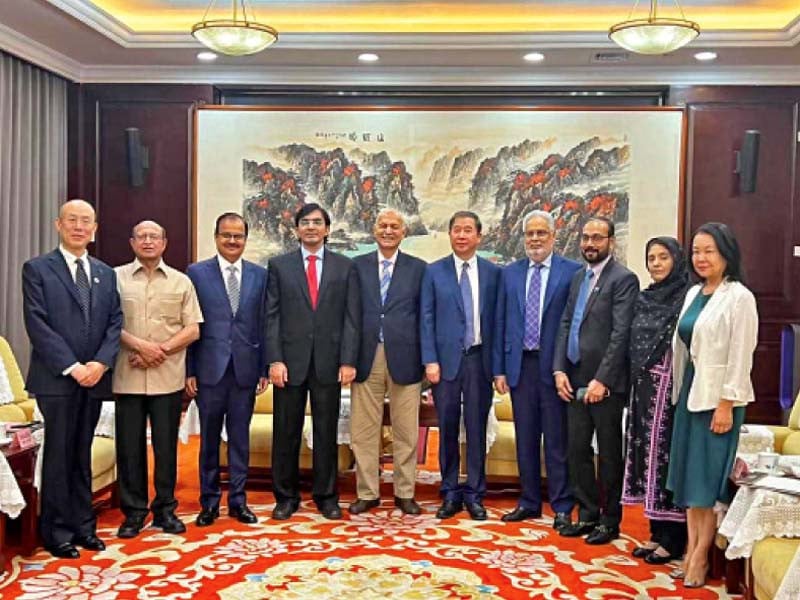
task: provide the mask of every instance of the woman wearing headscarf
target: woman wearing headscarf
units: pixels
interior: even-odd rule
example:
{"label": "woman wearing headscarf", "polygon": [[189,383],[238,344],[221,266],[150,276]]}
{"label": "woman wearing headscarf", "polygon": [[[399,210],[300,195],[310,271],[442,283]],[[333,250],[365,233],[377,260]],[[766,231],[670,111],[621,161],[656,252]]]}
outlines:
{"label": "woman wearing headscarf", "polygon": [[677,240],[671,237],[658,237],[648,240],[646,247],[646,267],[653,282],[639,293],[634,309],[629,346],[632,388],[627,414],[625,475],[622,504],[644,504],[644,515],[650,520],[651,541],[633,550],[633,555],[651,564],[663,564],[682,555],[686,544],[685,511],[672,503],[672,494],[666,488],[674,409],[672,402],[672,337],[689,283],[686,258]]}
{"label": "woman wearing headscarf", "polygon": [[717,502],[730,503],[728,480],[733,464],[746,405],[755,399],[750,376],[754,351],[757,344],[758,318],[755,297],[744,284],[739,245],[731,230],[722,223],[707,223],[699,228],[692,239],[692,270],[701,282],[688,290],[673,340],[673,372],[675,389],[680,392],[672,397],[677,406],[674,421],[667,486],[673,493],[673,501],[687,510],[688,543],[683,566],[685,587],[694,588],[704,586],[708,567],[708,553],[716,531],[714,508]]}

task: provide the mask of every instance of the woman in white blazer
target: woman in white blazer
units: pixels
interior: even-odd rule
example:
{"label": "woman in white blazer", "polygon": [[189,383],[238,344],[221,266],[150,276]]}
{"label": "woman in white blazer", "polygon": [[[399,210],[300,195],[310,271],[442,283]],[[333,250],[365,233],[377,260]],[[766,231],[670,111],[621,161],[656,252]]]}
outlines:
{"label": "woman in white blazer", "polygon": [[736,453],[740,427],[744,420],[745,406],[755,399],[750,377],[753,353],[757,343],[758,318],[754,296],[744,284],[739,246],[731,230],[722,223],[707,223],[699,228],[692,239],[692,269],[701,282],[687,291],[673,340],[673,359],[674,390],[681,390],[672,400],[677,404],[671,446],[667,488],[673,492],[674,503],[687,509],[688,545],[683,565],[684,587],[699,587],[704,585],[708,567],[707,556],[716,531],[716,518],[713,508],[717,502],[729,502],[728,479]]}

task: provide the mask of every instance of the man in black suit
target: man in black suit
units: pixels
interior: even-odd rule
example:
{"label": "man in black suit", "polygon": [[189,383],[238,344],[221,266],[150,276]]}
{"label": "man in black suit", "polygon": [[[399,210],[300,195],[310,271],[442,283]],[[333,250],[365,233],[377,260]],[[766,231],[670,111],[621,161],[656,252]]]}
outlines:
{"label": "man in black suit", "polygon": [[351,417],[351,447],[355,455],[357,474],[357,498],[349,507],[350,514],[358,514],[380,505],[379,459],[384,398],[389,397],[392,428],[394,503],[405,514],[420,514],[421,508],[414,499],[421,383],[423,373],[419,339],[419,302],[421,282],[427,264],[420,259],[400,252],[399,247],[406,234],[406,226],[402,215],[395,210],[385,209],[377,217],[373,233],[379,250],[355,258],[361,293],[362,319],[361,339],[356,378],[352,392]]}
{"label": "man in black suit", "polygon": [[57,558],[80,558],[76,546],[96,551],[105,549],[105,545],[96,535],[96,520],[92,508],[91,475],[91,446],[103,399],[112,400],[112,369],[119,349],[122,315],[114,270],[90,256],[86,250],[97,228],[94,209],[84,200],[72,200],[62,206],[55,224],[60,236],[59,249],[27,261],[23,267],[24,319],[32,350],[26,389],[35,395],[45,423],[45,439],[42,472],[40,531],[46,549]]}
{"label": "man in black suit", "polygon": [[337,429],[340,405],[341,385],[350,385],[356,374],[360,328],[360,299],[357,274],[352,260],[324,248],[330,229],[330,215],[320,206],[311,202],[300,208],[295,216],[295,226],[301,246],[299,250],[270,259],[267,298],[267,356],[270,363],[269,377],[274,386],[273,439],[272,463],[274,491],[276,503],[272,518],[286,520],[299,508],[299,456],[306,399],[310,392],[313,423],[313,499],[324,518],[341,519],[337,488]]}
{"label": "man in black suit", "polygon": [[[561,536],[576,537],[587,534],[586,544],[605,544],[618,537],[622,511],[620,502],[623,479],[622,416],[628,392],[628,340],[634,305],[639,289],[638,277],[612,258],[615,229],[611,220],[592,216],[584,225],[581,238],[581,252],[588,265],[573,277],[556,344],[553,366],[556,388],[561,399],[570,403],[568,409],[568,462],[573,492],[579,506],[579,520],[559,530]],[[599,480],[596,481],[592,438],[596,431],[599,457]]]}

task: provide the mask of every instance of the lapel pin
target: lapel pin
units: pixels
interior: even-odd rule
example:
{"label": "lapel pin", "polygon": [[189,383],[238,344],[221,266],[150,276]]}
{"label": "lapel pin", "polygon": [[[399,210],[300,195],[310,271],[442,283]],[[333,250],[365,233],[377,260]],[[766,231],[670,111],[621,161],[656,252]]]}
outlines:
{"label": "lapel pin", "polygon": [[95,283],[99,284],[100,282],[100,281],[98,277],[94,277],[93,279],[94,283]]}

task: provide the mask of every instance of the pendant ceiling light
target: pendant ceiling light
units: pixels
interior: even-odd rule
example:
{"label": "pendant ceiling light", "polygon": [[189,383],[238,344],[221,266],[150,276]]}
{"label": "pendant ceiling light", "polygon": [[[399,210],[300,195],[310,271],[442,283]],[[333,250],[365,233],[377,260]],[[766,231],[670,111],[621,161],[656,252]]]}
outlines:
{"label": "pendant ceiling light", "polygon": [[700,28],[698,24],[685,18],[682,10],[677,0],[674,1],[681,14],[681,18],[663,18],[657,16],[658,0],[650,0],[650,8],[649,15],[645,18],[631,19],[639,4],[637,0],[627,20],[612,26],[609,31],[609,38],[620,46],[635,53],[653,55],[669,53],[682,47],[690,42],[700,34]]}
{"label": "pendant ceiling light", "polygon": [[192,27],[192,35],[205,46],[219,53],[232,56],[238,56],[254,54],[263,50],[278,40],[278,33],[274,28],[256,21],[252,9],[248,12],[244,0],[232,0],[232,19],[205,20],[209,12],[216,3],[216,0],[211,0],[201,21]]}

